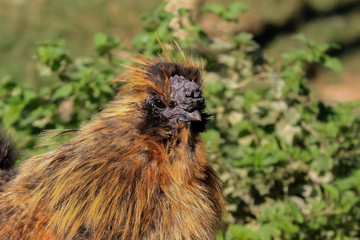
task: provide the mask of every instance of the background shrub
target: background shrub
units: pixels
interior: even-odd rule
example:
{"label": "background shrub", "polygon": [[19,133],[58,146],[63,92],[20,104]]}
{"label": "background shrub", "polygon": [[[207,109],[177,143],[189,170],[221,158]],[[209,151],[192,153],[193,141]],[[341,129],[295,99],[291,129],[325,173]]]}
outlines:
{"label": "background shrub", "polygon": [[[214,113],[208,131],[202,135],[208,151],[208,157],[214,164],[224,183],[224,190],[228,203],[229,214],[225,217],[226,225],[217,238],[222,239],[266,240],[278,239],[359,239],[360,205],[359,193],[360,189],[359,140],[360,130],[359,111],[360,101],[332,106],[310,99],[305,67],[312,63],[321,64],[338,72],[342,69],[338,60],[326,54],[329,49],[337,46],[316,43],[301,35],[295,37],[306,46],[308,50],[294,50],[284,54],[280,63],[271,62],[263,57],[262,51],[252,39],[252,35],[244,32],[234,35],[230,34],[220,39],[210,39],[198,23],[192,22],[191,11],[179,10],[179,20],[188,19],[189,24],[181,24],[175,29],[169,25],[173,15],[164,11],[162,4],[154,13],[144,17],[145,29],[135,37],[131,52],[155,55],[161,50],[154,33],[156,32],[161,42],[167,47],[178,43],[185,52],[190,52],[203,59],[207,73],[205,91],[208,111]],[[99,111],[103,105],[113,97],[117,86],[109,84],[119,70],[121,61],[114,56],[113,51],[120,43],[112,36],[99,33],[94,38],[95,57],[73,59],[64,46],[64,39],[47,41],[39,45],[34,57],[38,62],[40,74],[56,76],[58,80],[37,92],[30,86],[15,83],[9,76],[1,80],[0,91],[0,117],[2,126],[14,134],[20,147],[32,155],[45,151],[50,147],[40,147],[33,149],[40,141],[37,135],[47,129],[74,129]],[[216,14],[228,22],[236,21],[236,16],[247,9],[244,5],[235,4],[230,6],[212,5],[206,6],[205,10]],[[180,30],[184,35],[173,38]]]}

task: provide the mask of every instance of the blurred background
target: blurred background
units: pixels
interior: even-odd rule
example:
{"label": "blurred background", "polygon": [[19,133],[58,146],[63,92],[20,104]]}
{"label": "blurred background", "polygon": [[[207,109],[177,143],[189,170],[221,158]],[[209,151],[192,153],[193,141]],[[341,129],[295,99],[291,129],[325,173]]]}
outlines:
{"label": "blurred background", "polygon": [[68,129],[78,129],[115,97],[119,85],[109,84],[130,62],[125,57],[141,54],[155,56],[162,51],[154,32],[167,50],[171,49],[175,40],[185,52],[202,59],[206,73],[204,96],[207,101],[207,110],[213,114],[207,130],[202,136],[208,156],[223,183],[224,194],[228,204],[223,231],[219,233],[218,240],[347,240],[360,239],[360,67],[360,0],[170,0],[166,2],[158,0],[65,0],[61,1],[39,0],[0,0],[0,126],[14,139],[21,154],[18,164],[29,157],[48,151],[72,136],[59,134]]}
{"label": "blurred background", "polygon": [[[356,0],[248,0],[241,1],[248,5],[249,11],[241,15],[238,22],[229,25],[223,20],[213,14],[205,13],[199,9],[205,4],[220,2],[225,5],[236,1],[233,0],[219,1],[209,0],[183,0],[176,3],[183,6],[196,9],[196,19],[211,37],[220,37],[230,31],[236,33],[244,31],[254,34],[254,39],[264,50],[266,56],[278,60],[282,54],[290,49],[302,47],[300,43],[291,37],[299,31],[319,43],[338,43],[342,48],[331,50],[330,55],[339,57],[343,63],[344,69],[340,75],[313,65],[308,69],[312,87],[316,89],[314,97],[328,101],[348,101],[360,98],[360,70],[358,66],[360,61],[360,2]],[[130,1],[98,0],[66,0],[62,1],[38,0],[31,1],[17,0],[1,0],[0,5],[0,78],[6,75],[10,75],[18,81],[23,81],[31,83],[41,82],[36,76],[35,62],[32,58],[38,43],[48,39],[61,37],[66,39],[68,48],[76,57],[88,53],[92,45],[94,33],[99,32],[109,33],[119,38],[122,46],[130,47],[132,39],[144,26],[141,20],[142,15],[153,11],[163,2],[159,0],[150,0],[146,1],[134,0]]]}

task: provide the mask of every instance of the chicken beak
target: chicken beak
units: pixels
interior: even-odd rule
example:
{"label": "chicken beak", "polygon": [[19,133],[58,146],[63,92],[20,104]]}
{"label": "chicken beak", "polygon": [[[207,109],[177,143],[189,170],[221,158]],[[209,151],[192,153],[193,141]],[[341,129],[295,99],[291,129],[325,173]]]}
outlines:
{"label": "chicken beak", "polygon": [[187,113],[185,117],[187,121],[201,121],[202,119],[200,112],[197,110],[194,111],[190,113]]}
{"label": "chicken beak", "polygon": [[196,121],[202,121],[202,119],[201,114],[199,110],[196,110],[192,112],[188,112],[185,110],[179,107],[175,107],[174,109],[169,109],[163,112],[163,113],[167,118],[172,119],[176,119],[176,122],[181,121],[187,122]]}

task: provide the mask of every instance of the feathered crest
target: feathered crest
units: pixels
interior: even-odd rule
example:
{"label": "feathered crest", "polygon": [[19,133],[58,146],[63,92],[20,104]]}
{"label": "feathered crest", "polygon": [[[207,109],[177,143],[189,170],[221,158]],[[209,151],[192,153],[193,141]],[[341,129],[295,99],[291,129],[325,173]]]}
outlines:
{"label": "feathered crest", "polygon": [[170,77],[176,75],[184,76],[186,78],[191,81],[195,81],[198,85],[202,87],[203,61],[197,61],[190,55],[186,55],[175,40],[171,45],[166,46],[161,43],[157,36],[156,36],[163,53],[155,57],[147,57],[142,55],[127,58],[127,60],[131,60],[134,64],[129,66],[123,65],[128,71],[117,78],[112,83],[116,82],[125,83],[119,93],[119,95],[132,89],[141,90],[150,88],[157,93],[166,96],[164,97],[169,97],[171,84],[170,81]]}

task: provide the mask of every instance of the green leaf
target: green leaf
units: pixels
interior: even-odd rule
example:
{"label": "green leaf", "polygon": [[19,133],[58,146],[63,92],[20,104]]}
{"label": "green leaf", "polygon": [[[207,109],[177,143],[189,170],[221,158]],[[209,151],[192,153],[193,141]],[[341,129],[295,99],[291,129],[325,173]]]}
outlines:
{"label": "green leaf", "polygon": [[304,218],[302,213],[298,205],[296,205],[293,201],[289,199],[287,202],[288,206],[288,210],[293,218],[294,218],[295,221],[299,223],[303,223],[304,222]]}
{"label": "green leaf", "polygon": [[305,50],[299,49],[295,49],[291,51],[283,54],[282,57],[283,59],[291,61],[300,61],[311,62],[312,60],[312,55]]}
{"label": "green leaf", "polygon": [[223,18],[227,20],[232,20],[236,19],[239,15],[239,14],[248,10],[248,6],[244,3],[240,2],[236,2],[232,4],[228,7],[228,8],[223,14]]}
{"label": "green leaf", "polygon": [[248,6],[244,3],[240,2],[236,2],[225,8],[223,5],[217,4],[206,5],[203,9],[203,11],[210,13],[213,13],[217,15],[221,18],[228,21],[233,20],[235,20],[239,15],[239,14],[248,10]]}
{"label": "green leaf", "polygon": [[212,5],[208,5],[204,6],[203,10],[206,12],[213,13],[219,16],[223,16],[222,15],[226,10],[224,6],[219,4],[210,4]]}
{"label": "green leaf", "polygon": [[237,13],[238,14],[242,12],[248,11],[249,8],[248,5],[242,2],[236,2],[232,3],[229,7],[229,9]]}
{"label": "green leaf", "polygon": [[67,50],[63,48],[64,43],[64,39],[56,39],[52,41],[46,41],[40,44],[34,57],[35,59],[39,60],[41,64],[43,64],[48,67],[53,71],[56,71],[60,69],[60,67],[65,65],[71,62],[69,55]]}
{"label": "green leaf", "polygon": [[271,240],[275,238],[280,236],[281,235],[281,231],[279,230],[275,224],[269,223],[270,224],[265,224],[257,231],[260,240]]}
{"label": "green leaf", "polygon": [[257,234],[245,226],[237,225],[230,225],[226,234],[226,239],[243,240],[253,240],[257,239]]}
{"label": "green leaf", "polygon": [[252,46],[256,44],[253,40],[253,34],[244,32],[243,32],[241,33],[240,33],[233,38],[233,41],[235,41],[235,43],[241,44],[247,46]]}
{"label": "green leaf", "polygon": [[57,100],[57,99],[69,97],[72,93],[73,89],[73,85],[70,83],[66,84],[65,84],[61,86],[61,87],[57,89],[52,97],[53,100]]}
{"label": "green leaf", "polygon": [[5,128],[7,129],[17,121],[20,119],[21,113],[24,107],[24,104],[20,103],[19,104],[13,105],[9,105],[7,106],[3,117],[2,118],[2,123],[4,127]]}
{"label": "green leaf", "polygon": [[221,137],[218,131],[211,129],[206,132],[202,133],[202,137],[204,141],[206,146],[211,147],[216,147],[220,145],[220,144],[224,142],[224,141]]}
{"label": "green leaf", "polygon": [[248,109],[252,106],[256,104],[261,98],[261,96],[256,92],[252,90],[248,90],[245,94],[244,99],[244,106],[247,110]]}
{"label": "green leaf", "polygon": [[119,45],[119,40],[114,36],[102,33],[97,33],[94,37],[94,43],[95,49],[101,57],[102,56],[106,54],[109,54],[110,51],[115,48]]}
{"label": "green leaf", "polygon": [[294,39],[296,39],[306,44],[309,44],[307,43],[311,42],[303,33],[299,33],[299,34],[294,35]]}
{"label": "green leaf", "polygon": [[311,211],[313,213],[317,213],[322,212],[325,208],[326,205],[324,201],[321,200],[321,201],[314,202],[312,206]]}
{"label": "green leaf", "polygon": [[325,59],[324,64],[324,66],[338,73],[341,73],[343,69],[342,64],[339,59],[332,57],[328,57],[328,55]]}
{"label": "green leaf", "polygon": [[333,201],[337,202],[339,199],[339,192],[336,187],[332,186],[334,185],[327,184],[323,184],[322,186],[325,190],[326,192]]}
{"label": "green leaf", "polygon": [[219,95],[223,92],[224,88],[224,84],[220,81],[214,81],[216,82],[208,83],[206,86],[206,90],[205,94],[210,96]]}

